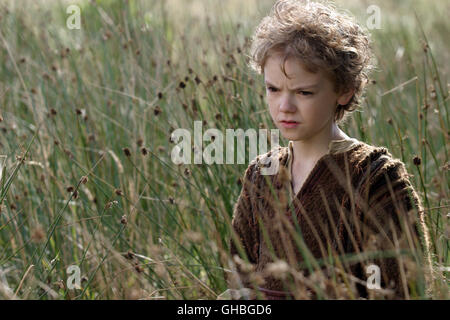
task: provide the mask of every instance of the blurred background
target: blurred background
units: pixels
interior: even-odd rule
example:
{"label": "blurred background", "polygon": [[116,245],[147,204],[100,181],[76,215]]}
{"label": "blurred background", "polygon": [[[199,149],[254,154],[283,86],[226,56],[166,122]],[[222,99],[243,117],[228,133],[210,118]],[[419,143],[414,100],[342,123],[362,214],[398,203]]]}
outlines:
{"label": "blurred background", "polygon": [[[201,120],[204,128],[216,128],[223,132],[228,128],[275,128],[266,109],[263,80],[246,65],[252,31],[275,3],[268,0],[134,0],[60,1],[0,0],[0,299],[214,299],[227,288],[225,279],[231,258],[228,253],[229,227],[233,209],[241,188],[241,178],[251,158],[241,165],[173,164],[170,157],[173,146],[169,135],[175,128],[193,130],[194,120]],[[436,297],[448,298],[449,235],[449,167],[448,152],[449,130],[449,2],[444,0],[372,1],[335,1],[337,7],[350,11],[364,27],[373,13],[367,9],[375,4],[380,12],[380,27],[370,30],[377,63],[363,103],[341,128],[350,136],[374,145],[386,146],[393,155],[403,161],[424,204],[433,244],[433,256],[438,282]],[[69,266],[78,266],[81,279],[79,288],[68,288]],[[66,8],[74,4],[80,9],[80,29],[70,29],[67,21],[76,22]],[[420,164],[414,165],[414,157],[420,158]],[[422,298],[424,293],[416,293],[415,298]]]}

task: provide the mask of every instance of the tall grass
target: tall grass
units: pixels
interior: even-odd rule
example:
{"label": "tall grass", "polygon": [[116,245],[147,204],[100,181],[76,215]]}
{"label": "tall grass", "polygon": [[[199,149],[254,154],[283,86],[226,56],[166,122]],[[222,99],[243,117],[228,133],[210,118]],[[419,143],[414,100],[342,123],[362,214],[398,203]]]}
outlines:
{"label": "tall grass", "polygon": [[[66,29],[66,1],[25,1],[27,6],[8,1],[0,7],[0,120],[0,150],[2,171],[0,201],[0,297],[27,299],[214,299],[227,288],[225,279],[229,266],[228,244],[233,206],[240,192],[240,179],[247,165],[176,165],[172,163],[170,133],[177,128],[193,129],[194,120],[202,120],[204,131],[208,128],[273,128],[265,103],[262,79],[249,71],[245,59],[252,30],[271,5],[271,1],[99,1],[79,1],[82,14],[82,30]],[[392,154],[405,162],[412,181],[424,202],[433,244],[433,259],[438,277],[435,297],[448,297],[448,273],[439,268],[449,265],[448,183],[448,64],[448,22],[436,13],[449,11],[446,1],[416,0],[406,7],[395,2],[374,1],[382,10],[382,30],[371,30],[379,66],[363,105],[342,128],[347,134],[371,144],[387,146]],[[81,289],[67,289],[67,269],[70,265],[80,266],[82,277]],[[344,4],[364,23],[368,4],[357,1]],[[411,159],[421,157],[421,165],[416,167]]]}

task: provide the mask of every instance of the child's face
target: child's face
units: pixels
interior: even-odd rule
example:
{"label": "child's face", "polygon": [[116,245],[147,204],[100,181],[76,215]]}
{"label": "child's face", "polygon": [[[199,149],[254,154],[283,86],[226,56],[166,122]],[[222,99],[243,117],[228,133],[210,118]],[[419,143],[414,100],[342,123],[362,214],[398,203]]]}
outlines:
{"label": "child's face", "polygon": [[[285,65],[285,70],[290,79],[286,77],[281,69],[282,57],[280,54],[274,54],[267,59],[264,70],[264,76],[266,84],[266,97],[272,119],[284,138],[295,141],[298,140],[307,140],[330,128],[333,123],[337,103],[346,105],[352,96],[351,92],[345,95],[339,95],[334,90],[333,84],[322,70],[316,73],[312,73],[306,70],[301,61],[295,58],[287,58]],[[281,122],[284,120],[299,122],[296,124],[288,124]]]}

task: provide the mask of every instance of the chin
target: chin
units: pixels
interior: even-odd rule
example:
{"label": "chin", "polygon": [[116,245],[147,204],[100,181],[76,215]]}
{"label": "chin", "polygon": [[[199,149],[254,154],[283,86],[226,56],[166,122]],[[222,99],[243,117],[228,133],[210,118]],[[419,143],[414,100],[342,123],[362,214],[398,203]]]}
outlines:
{"label": "chin", "polygon": [[300,133],[290,132],[282,132],[282,136],[286,139],[294,141],[298,140],[302,140],[305,139],[304,135],[298,134]]}

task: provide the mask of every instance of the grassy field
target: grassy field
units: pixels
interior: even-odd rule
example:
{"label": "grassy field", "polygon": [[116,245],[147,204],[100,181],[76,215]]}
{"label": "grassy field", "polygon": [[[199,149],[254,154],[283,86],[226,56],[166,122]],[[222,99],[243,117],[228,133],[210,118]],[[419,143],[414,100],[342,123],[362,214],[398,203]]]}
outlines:
{"label": "grassy field", "polygon": [[[176,165],[172,163],[170,133],[178,127],[193,130],[194,120],[203,120],[203,128],[216,128],[224,132],[226,128],[274,128],[266,108],[262,78],[251,72],[245,62],[253,29],[270,8],[274,1],[260,0],[81,1],[81,30],[71,30],[66,27],[68,1],[20,1],[1,1],[0,8],[0,210],[0,299],[214,299],[227,288],[225,278],[230,258],[228,252],[229,226],[234,204],[240,192],[239,180],[248,164],[236,165]],[[381,28],[371,30],[378,66],[361,107],[342,128],[348,135],[374,145],[386,146],[394,156],[404,161],[413,183],[425,205],[433,246],[433,259],[436,275],[434,298],[448,298],[448,273],[442,267],[449,267],[449,165],[448,152],[449,130],[449,22],[443,12],[450,12],[449,1],[375,1],[338,1],[364,24],[368,18],[367,7],[375,3],[381,10]],[[66,288],[67,268],[72,265],[81,267],[81,289]],[[422,160],[418,167],[412,163],[416,155]]]}

